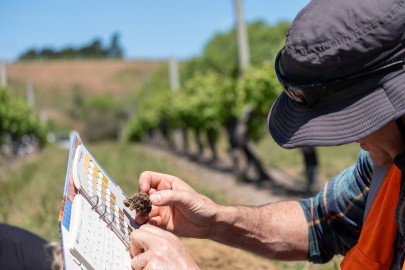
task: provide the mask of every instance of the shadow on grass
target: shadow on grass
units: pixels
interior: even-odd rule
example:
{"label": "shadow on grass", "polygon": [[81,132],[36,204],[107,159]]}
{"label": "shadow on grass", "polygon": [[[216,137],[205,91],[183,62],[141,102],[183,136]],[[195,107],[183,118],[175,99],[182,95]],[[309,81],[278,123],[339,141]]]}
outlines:
{"label": "shadow on grass", "polygon": [[261,175],[257,175],[257,172],[253,171],[252,166],[244,171],[240,173],[235,172],[231,158],[218,157],[214,158],[206,153],[186,153],[183,151],[167,147],[167,145],[163,144],[158,145],[154,144],[147,144],[148,146],[158,148],[167,152],[175,155],[179,158],[187,160],[205,168],[205,169],[232,176],[236,182],[251,185],[260,190],[269,190],[269,197],[273,194],[285,197],[300,197],[300,198],[312,196],[316,194],[310,190],[304,179],[299,179],[276,167],[265,167],[265,173]]}

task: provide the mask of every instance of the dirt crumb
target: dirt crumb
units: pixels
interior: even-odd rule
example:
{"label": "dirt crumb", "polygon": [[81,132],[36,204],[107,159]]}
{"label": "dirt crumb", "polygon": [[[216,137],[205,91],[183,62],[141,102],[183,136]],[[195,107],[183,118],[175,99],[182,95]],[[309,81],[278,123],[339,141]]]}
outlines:
{"label": "dirt crumb", "polygon": [[123,202],[125,206],[130,208],[130,210],[136,210],[136,212],[143,216],[147,216],[151,211],[152,207],[152,204],[147,194],[143,192],[138,192],[133,194],[129,197],[130,198],[124,200]]}

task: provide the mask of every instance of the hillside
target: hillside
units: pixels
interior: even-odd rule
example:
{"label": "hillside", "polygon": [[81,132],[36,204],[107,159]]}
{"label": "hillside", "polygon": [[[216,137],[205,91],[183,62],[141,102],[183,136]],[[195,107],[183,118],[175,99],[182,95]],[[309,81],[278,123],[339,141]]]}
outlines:
{"label": "hillside", "polygon": [[35,103],[40,112],[50,120],[73,128],[80,129],[80,123],[71,119],[67,114],[72,105],[77,94],[87,97],[97,94],[109,94],[118,101],[128,99],[128,96],[145,83],[148,77],[152,73],[165,63],[161,61],[134,61],[112,60],[74,60],[70,61],[43,61],[21,62],[11,63],[7,65],[8,83],[11,89],[21,96],[25,97],[26,84],[32,84],[34,91]]}
{"label": "hillside", "polygon": [[156,70],[156,68],[164,63],[160,61],[132,61],[110,60],[89,60],[83,61],[79,60],[73,61],[45,61],[19,62],[8,64],[7,68],[8,78],[11,83],[23,83],[30,82],[37,88],[42,91],[68,90],[74,87],[79,87],[91,93],[110,92],[120,94],[124,94],[132,91],[143,83],[146,77]]}

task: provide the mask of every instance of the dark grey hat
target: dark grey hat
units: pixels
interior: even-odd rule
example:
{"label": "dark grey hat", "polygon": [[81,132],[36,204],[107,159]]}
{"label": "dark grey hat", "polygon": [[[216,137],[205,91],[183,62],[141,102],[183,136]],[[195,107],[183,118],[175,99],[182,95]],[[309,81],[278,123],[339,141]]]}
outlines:
{"label": "dark grey hat", "polygon": [[280,52],[275,63],[277,75],[286,90],[278,98],[269,112],[268,121],[269,131],[278,144],[286,148],[293,148],[307,145],[318,146],[326,146],[343,144],[355,141],[371,134],[389,122],[405,114],[405,68],[403,64],[405,57],[405,0],[313,0],[296,16],[288,32],[285,45]]}

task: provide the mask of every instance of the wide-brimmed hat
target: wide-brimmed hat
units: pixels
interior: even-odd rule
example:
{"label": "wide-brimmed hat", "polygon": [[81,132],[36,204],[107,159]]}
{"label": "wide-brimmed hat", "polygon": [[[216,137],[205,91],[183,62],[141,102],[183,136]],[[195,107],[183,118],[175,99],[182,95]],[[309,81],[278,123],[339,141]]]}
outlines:
{"label": "wide-brimmed hat", "polygon": [[287,34],[286,43],[279,53],[275,64],[277,76],[286,89],[278,98],[269,112],[268,121],[269,130],[275,141],[284,148],[293,148],[307,145],[314,146],[328,146],[349,143],[365,137],[379,129],[389,122],[405,114],[405,68],[402,61],[405,61],[405,0],[343,0],[335,1],[313,0],[296,16]]}

